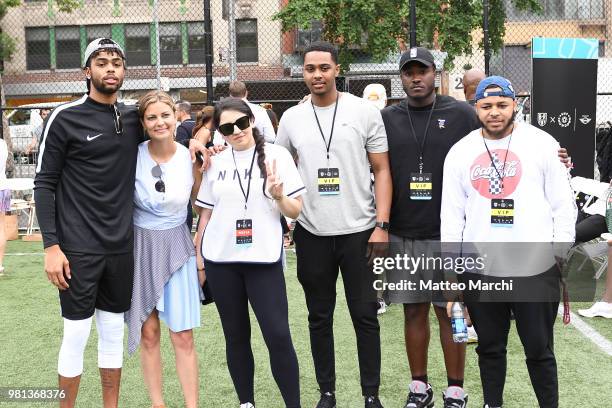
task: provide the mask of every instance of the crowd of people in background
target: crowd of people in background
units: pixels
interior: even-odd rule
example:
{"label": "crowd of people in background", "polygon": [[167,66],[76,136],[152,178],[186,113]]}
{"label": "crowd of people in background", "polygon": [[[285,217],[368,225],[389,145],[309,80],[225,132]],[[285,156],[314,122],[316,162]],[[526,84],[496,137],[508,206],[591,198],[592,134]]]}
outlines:
{"label": "crowd of people in background", "polygon": [[[467,408],[468,394],[464,387],[466,343],[454,342],[449,312],[450,303],[463,300],[477,354],[485,408],[502,408],[509,320],[514,319],[525,353],[531,383],[541,408],[558,408],[559,399],[553,330],[560,299],[483,303],[456,293],[442,298],[431,291],[374,291],[371,263],[375,257],[435,255],[446,242],[573,242],[581,236],[565,152],[550,135],[516,119],[516,94],[509,80],[471,68],[462,79],[466,102],[435,92],[436,60],[427,48],[413,47],[400,56],[398,72],[406,97],[398,103],[389,103],[384,85],[370,83],[359,97],[336,90],[336,79],[340,72],[337,48],[328,42],[314,42],[304,50],[303,78],[310,94],[278,118],[271,104],[251,104],[245,82],[231,81],[227,98],[199,109],[162,91],[149,91],[132,107],[116,101],[127,70],[124,49],[112,39],[98,38],[87,46],[82,64],[88,93],[78,100],[39,112],[44,122],[33,131],[26,153],[38,150],[34,195],[45,252],[44,267],[49,281],[58,289],[64,331],[58,358],[59,388],[65,391],[60,407],[75,407],[83,368],[83,358],[93,320],[98,330],[98,361],[104,407],[117,407],[124,355],[124,327],[126,323],[128,355],[139,352],[143,376],[153,408],[165,408],[160,345],[162,321],[168,329],[185,407],[197,407],[200,389],[195,330],[200,326],[201,304],[214,299],[225,337],[227,365],[240,408],[255,408],[254,371],[249,303],[253,309],[269,353],[272,374],[286,407],[301,408],[299,363],[290,330],[284,261],[285,248],[295,243],[297,277],[306,298],[310,347],[320,396],[315,408],[335,408],[337,389],[333,322],[338,274],[342,275],[343,286],[356,340],[360,383],[365,408],[383,408],[380,396],[382,352],[379,317],[389,305],[402,304],[406,355],[410,372],[404,408],[432,408],[436,399],[428,374],[431,306],[439,329],[447,381],[439,407]],[[5,246],[4,215],[10,208],[11,193],[6,184],[5,169],[0,165],[0,277]],[[612,318],[612,273],[608,273],[603,299],[580,315]],[[384,281],[434,278],[442,271],[387,269]],[[561,288],[557,263],[541,271],[558,295]],[[586,216],[590,240],[606,230],[602,218]],[[5,164],[8,153],[5,141],[0,139],[0,164]],[[483,171],[475,178],[475,165]]]}

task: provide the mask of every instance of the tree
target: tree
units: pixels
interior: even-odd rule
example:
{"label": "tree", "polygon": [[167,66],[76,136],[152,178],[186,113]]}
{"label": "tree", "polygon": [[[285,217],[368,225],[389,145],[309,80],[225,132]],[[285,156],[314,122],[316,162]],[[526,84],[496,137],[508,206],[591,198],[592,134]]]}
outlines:
{"label": "tree", "polygon": [[[323,21],[323,39],[339,44],[340,62],[347,67],[351,59],[350,48],[357,46],[372,55],[375,60],[381,61],[387,58],[389,54],[402,49],[409,34],[409,0],[288,0],[288,4],[273,18],[281,21],[283,32],[298,28],[308,29],[313,21]],[[417,16],[417,44],[442,50],[448,53],[446,64],[447,68],[451,67],[455,57],[463,54],[472,55],[472,32],[482,26],[483,7],[482,1],[472,0],[416,0]],[[503,0],[490,0],[489,31],[491,50],[499,50],[503,44],[505,13]],[[511,0],[517,9],[538,12],[542,10],[539,0]]]}
{"label": "tree", "polygon": [[[0,75],[0,106],[5,107],[6,104],[2,78],[4,61],[10,61],[17,46],[16,40],[5,33],[0,29],[0,64],[1,68]],[[7,161],[7,173],[12,173],[14,166],[14,159],[12,153],[12,144],[9,125],[3,110],[1,111],[2,129],[2,138],[6,141],[9,154]],[[81,5],[80,0],[55,0],[54,2],[58,11],[63,12],[70,12]],[[11,7],[16,7],[21,5],[21,0],[0,0],[0,24]]]}

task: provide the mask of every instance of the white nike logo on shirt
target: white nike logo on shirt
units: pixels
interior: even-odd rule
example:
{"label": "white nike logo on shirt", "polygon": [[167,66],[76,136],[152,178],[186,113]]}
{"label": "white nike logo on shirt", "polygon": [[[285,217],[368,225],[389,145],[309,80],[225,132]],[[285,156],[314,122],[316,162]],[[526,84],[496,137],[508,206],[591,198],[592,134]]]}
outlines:
{"label": "white nike logo on shirt", "polygon": [[101,134],[103,133],[101,133],[97,135],[92,137],[88,135],[86,139],[88,140],[86,141],[91,141],[103,135]]}

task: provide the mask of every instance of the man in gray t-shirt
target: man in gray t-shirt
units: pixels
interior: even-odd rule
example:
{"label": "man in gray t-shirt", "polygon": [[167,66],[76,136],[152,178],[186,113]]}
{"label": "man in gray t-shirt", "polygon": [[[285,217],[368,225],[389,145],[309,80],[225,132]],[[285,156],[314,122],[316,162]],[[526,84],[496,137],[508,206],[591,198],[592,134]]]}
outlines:
{"label": "man in gray t-shirt", "polygon": [[[380,112],[364,100],[336,90],[335,79],[339,72],[336,49],[330,43],[312,43],[306,50],[304,56],[304,80],[311,93],[309,101],[289,109],[281,118],[276,143],[288,148],[298,161],[298,169],[308,191],[303,197],[303,208],[294,232],[296,247],[298,278],[304,290],[308,309],[311,345],[317,380],[321,394],[317,408],[332,408],[336,406],[333,328],[333,315],[336,299],[336,282],[339,268],[342,274],[349,311],[356,331],[361,382],[366,408],[383,408],[377,396],[380,380],[380,340],[376,296],[372,285],[374,278],[366,256],[369,243],[388,242],[388,226],[392,189],[386,133]],[[375,196],[370,179],[370,164],[375,176]]]}

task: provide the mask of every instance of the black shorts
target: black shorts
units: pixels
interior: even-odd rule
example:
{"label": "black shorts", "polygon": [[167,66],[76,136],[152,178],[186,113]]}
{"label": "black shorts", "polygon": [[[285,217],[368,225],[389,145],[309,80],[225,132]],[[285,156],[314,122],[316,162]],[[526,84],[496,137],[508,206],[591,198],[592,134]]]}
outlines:
{"label": "black shorts", "polygon": [[132,293],[134,269],[134,260],[133,253],[102,255],[98,254],[66,253],[71,273],[71,278],[68,282],[69,289],[59,291],[62,316],[67,319],[74,320],[86,319],[92,316],[96,308],[105,311],[116,313],[121,313],[130,309]]}

